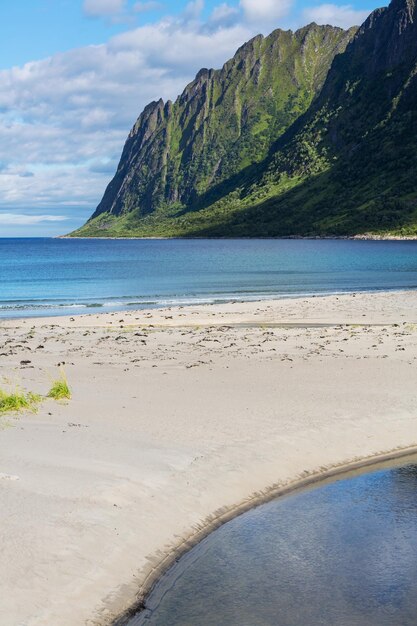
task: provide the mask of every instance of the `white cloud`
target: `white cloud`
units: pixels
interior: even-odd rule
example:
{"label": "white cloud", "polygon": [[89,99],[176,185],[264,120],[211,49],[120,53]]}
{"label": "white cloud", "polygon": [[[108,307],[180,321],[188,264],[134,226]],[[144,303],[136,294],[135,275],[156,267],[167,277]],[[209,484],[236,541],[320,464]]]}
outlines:
{"label": "white cloud", "polygon": [[278,26],[278,20],[288,15],[293,5],[293,0],[240,0],[240,5],[247,20],[255,24],[262,24],[269,27],[270,32]]}
{"label": "white cloud", "polygon": [[142,1],[136,2],[133,6],[133,11],[137,13],[144,13],[150,11],[163,9],[163,4],[157,1],[150,0],[148,1]]}
{"label": "white cloud", "polygon": [[186,6],[184,11],[184,15],[185,19],[190,20],[198,20],[200,17],[204,8],[204,0],[191,0]]}
{"label": "white cloud", "polygon": [[215,6],[210,17],[210,21],[214,23],[219,24],[227,25],[234,21],[238,18],[239,14],[239,10],[237,8],[225,3]]}
{"label": "white cloud", "polygon": [[190,7],[193,19],[166,17],[160,21],[129,30],[109,40],[106,44],[76,49],[18,67],[0,71],[0,208],[7,210],[13,207],[25,210],[28,206],[46,209],[48,213],[60,206],[72,205],[93,210],[98,203],[110,178],[110,164],[116,165],[129,130],[144,107],[150,100],[175,98],[201,67],[221,67],[242,43],[257,33],[245,24],[237,21],[231,25],[213,24],[209,27],[200,19],[194,19],[201,7],[198,2]]}
{"label": "white cloud", "polygon": [[348,28],[355,25],[361,25],[370,13],[368,10],[355,10],[352,5],[339,5],[328,3],[308,8],[303,11],[303,17],[305,22],[315,22],[318,24],[329,24],[343,28]]}
{"label": "white cloud", "polygon": [[[102,45],[80,48],[0,72],[0,209],[25,213],[28,207],[34,207],[38,213],[52,214],[56,211],[66,212],[69,206],[91,213],[99,202],[115,168],[129,130],[146,104],[152,100],[175,98],[201,67],[220,67],[246,41],[259,32],[262,24],[267,32],[283,23],[279,19],[288,9],[289,0],[280,3],[261,0],[241,0],[239,11],[227,2],[219,3],[206,21],[201,18],[202,2],[198,1],[188,4],[188,11],[177,17],[168,16],[158,21],[123,32]],[[358,23],[357,13],[347,5],[321,5],[304,12],[303,21],[312,21],[349,24]],[[113,3],[113,8],[123,6],[123,2]],[[110,8],[103,0],[99,6]]]}
{"label": "white cloud", "polygon": [[99,17],[100,16],[110,16],[122,12],[125,7],[126,0],[84,0],[83,8],[86,15]]}
{"label": "white cloud", "polygon": [[69,218],[65,216],[55,215],[30,215],[26,214],[4,213],[0,213],[0,225],[17,225],[21,226],[26,225],[31,225],[38,224],[44,222],[54,222],[63,221]]}
{"label": "white cloud", "polygon": [[18,176],[24,178],[34,177],[34,173],[21,167],[11,167],[7,165],[0,164],[0,176]]}

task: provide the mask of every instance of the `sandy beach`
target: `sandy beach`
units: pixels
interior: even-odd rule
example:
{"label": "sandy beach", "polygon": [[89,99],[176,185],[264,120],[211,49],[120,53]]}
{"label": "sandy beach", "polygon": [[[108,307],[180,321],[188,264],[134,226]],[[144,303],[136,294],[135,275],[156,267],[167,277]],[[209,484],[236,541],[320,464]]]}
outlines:
{"label": "sandy beach", "polygon": [[139,600],[170,559],[217,524],[262,499],[306,480],[373,457],[394,454],[417,447],[417,291],[371,293],[199,306],[69,317],[0,321],[0,374],[2,387],[21,385],[25,390],[46,394],[61,365],[65,370],[74,397],[66,404],[46,399],[36,413],[0,416],[0,589],[0,624],[7,626],[106,626]]}

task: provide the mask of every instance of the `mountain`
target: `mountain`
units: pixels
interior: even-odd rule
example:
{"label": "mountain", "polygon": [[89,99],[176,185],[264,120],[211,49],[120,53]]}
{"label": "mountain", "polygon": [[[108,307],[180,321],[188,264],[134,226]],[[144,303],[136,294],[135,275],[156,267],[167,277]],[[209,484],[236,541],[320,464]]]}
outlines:
{"label": "mountain", "polygon": [[110,183],[87,228],[98,230],[100,235],[116,230],[129,230],[145,221],[157,222],[162,216],[173,215],[195,209],[208,191],[226,183],[225,189],[232,189],[236,179],[266,158],[273,144],[309,106],[322,87],[335,54],[344,50],[355,31],[312,24],[295,32],[278,30],[265,38],[260,35],[243,45],[220,71],[202,69],[174,103],[160,101],[149,104],[140,116],[128,136],[115,177]]}
{"label": "mountain", "polygon": [[75,235],[90,236],[253,236],[348,235],[368,232],[414,234],[417,230],[417,46],[416,0],[394,0],[389,7],[375,10],[359,29],[344,30],[312,24],[294,33],[277,30],[266,38],[259,36],[243,46],[221,71],[202,70],[174,104],[153,103],[144,110],[128,137],[117,172],[94,215]]}
{"label": "mountain", "polygon": [[[243,191],[244,210],[231,228],[238,229],[247,221],[255,223],[259,234],[346,235],[368,233],[417,235],[417,21],[415,0],[394,0],[390,6],[373,12],[358,31],[344,53],[335,58],[320,95],[308,110],[281,139],[259,178]],[[266,194],[266,201],[255,201],[257,193]]]}

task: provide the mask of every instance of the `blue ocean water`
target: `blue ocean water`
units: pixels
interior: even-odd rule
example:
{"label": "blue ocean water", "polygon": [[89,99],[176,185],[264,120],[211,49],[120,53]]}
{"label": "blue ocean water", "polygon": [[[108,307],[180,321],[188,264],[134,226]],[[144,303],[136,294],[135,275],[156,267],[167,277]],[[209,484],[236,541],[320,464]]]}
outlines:
{"label": "blue ocean water", "polygon": [[182,304],[258,299],[283,296],[386,289],[417,288],[417,242],[352,241],[348,240],[130,240],[11,239],[0,239],[0,317],[65,314]]}

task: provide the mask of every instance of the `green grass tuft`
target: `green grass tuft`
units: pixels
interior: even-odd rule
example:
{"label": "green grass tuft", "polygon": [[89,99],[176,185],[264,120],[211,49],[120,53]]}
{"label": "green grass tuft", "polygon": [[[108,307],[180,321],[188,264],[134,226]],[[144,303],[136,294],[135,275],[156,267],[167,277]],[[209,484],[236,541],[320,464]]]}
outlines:
{"label": "green grass tuft", "polygon": [[71,392],[64,372],[61,372],[60,378],[54,381],[50,390],[47,395],[48,398],[52,398],[56,400],[69,400],[71,397]]}
{"label": "green grass tuft", "polygon": [[22,392],[18,387],[14,392],[10,393],[0,389],[0,413],[18,412],[26,410],[35,411],[41,400],[41,396],[38,395],[31,392],[27,393]]}

